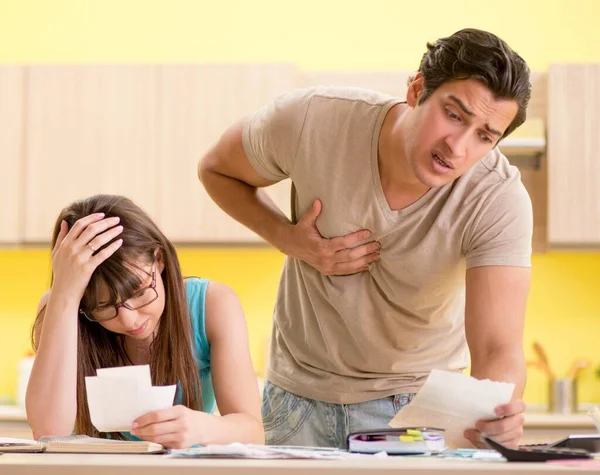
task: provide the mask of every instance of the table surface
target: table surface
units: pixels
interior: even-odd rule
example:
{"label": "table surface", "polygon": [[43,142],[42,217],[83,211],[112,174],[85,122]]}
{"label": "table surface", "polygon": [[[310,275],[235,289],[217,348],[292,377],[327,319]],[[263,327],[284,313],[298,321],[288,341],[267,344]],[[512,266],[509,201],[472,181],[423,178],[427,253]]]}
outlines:
{"label": "table surface", "polygon": [[2,454],[0,458],[0,474],[5,475],[72,475],[82,473],[89,475],[161,475],[197,475],[201,471],[202,475],[280,475],[284,469],[286,475],[308,474],[313,475],[368,475],[378,472],[383,474],[402,472],[421,475],[432,475],[436,474],[455,475],[469,473],[485,475],[513,474],[554,474],[558,472],[574,471],[578,473],[600,473],[600,460],[588,462],[587,469],[568,467],[552,463],[510,463],[502,461],[487,462],[468,460],[455,460],[428,458],[391,457],[383,458],[373,457],[339,460],[273,460],[175,459],[160,455],[111,455],[55,454]]}

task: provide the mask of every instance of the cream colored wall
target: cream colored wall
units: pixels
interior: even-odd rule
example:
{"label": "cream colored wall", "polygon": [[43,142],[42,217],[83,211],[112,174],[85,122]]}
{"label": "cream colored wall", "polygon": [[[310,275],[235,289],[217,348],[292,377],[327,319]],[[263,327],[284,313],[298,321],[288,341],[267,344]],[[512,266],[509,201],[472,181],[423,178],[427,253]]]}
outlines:
{"label": "cream colored wall", "polygon": [[[533,282],[528,305],[525,335],[526,356],[533,360],[531,345],[534,340],[542,342],[548,350],[550,362],[557,375],[566,372],[571,362],[578,357],[588,357],[596,364],[600,364],[600,295],[597,291],[600,262],[600,252],[556,251],[533,256]],[[184,274],[205,277],[228,284],[238,293],[247,317],[252,358],[257,373],[262,374],[265,363],[265,346],[269,336],[275,295],[283,261],[282,254],[268,248],[180,248],[178,252]],[[18,361],[29,349],[29,333],[38,300],[49,284],[49,252],[43,249],[0,250],[0,372],[0,396],[14,398]],[[546,381],[538,371],[531,369],[525,396],[526,402],[540,404],[546,401]],[[589,368],[582,373],[580,401],[600,403],[600,382]]]}
{"label": "cream colored wall", "polygon": [[599,37],[597,20],[600,16],[600,3],[595,0],[507,0],[492,2],[476,0],[430,0],[423,2],[404,0],[253,0],[99,0],[0,0],[0,61],[7,62],[257,62],[281,61],[294,63],[302,69],[356,69],[360,70],[416,68],[426,43],[465,27],[476,27],[493,31],[505,39],[526,58],[534,70],[546,70],[550,62],[571,62],[600,61]]}

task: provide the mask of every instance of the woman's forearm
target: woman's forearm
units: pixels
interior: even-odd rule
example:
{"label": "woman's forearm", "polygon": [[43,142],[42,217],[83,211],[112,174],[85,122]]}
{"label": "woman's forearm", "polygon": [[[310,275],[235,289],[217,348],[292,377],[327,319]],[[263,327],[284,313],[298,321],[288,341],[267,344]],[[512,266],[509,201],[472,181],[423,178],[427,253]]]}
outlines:
{"label": "woman's forearm", "polygon": [[37,350],[26,393],[26,408],[28,421],[36,439],[45,435],[68,435],[72,433],[76,417],[77,403],[77,353],[78,327],[77,323],[79,303],[69,297],[58,294],[51,294],[46,306],[43,324],[39,338]]}
{"label": "woman's forearm", "polygon": [[214,424],[210,425],[210,431],[203,432],[201,439],[198,443],[203,445],[210,444],[227,444],[234,441],[237,442],[251,444],[265,444],[265,439],[263,423],[252,416],[247,414],[236,413],[222,416],[211,416],[215,418]]}

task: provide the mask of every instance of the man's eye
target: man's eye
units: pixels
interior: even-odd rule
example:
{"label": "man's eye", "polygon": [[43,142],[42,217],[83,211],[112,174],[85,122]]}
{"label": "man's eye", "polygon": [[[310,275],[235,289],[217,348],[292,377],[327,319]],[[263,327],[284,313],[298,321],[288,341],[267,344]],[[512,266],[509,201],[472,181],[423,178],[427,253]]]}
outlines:
{"label": "man's eye", "polygon": [[449,118],[453,120],[460,120],[460,119],[457,115],[450,111],[451,110],[446,109],[446,113]]}

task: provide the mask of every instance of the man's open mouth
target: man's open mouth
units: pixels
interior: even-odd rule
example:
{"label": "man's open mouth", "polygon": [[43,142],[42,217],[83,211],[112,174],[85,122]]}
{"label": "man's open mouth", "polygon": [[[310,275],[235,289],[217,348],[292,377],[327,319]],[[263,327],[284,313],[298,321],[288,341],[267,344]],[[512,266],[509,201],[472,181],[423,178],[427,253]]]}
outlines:
{"label": "man's open mouth", "polygon": [[432,157],[441,165],[447,168],[453,168],[445,162],[442,158],[434,152],[432,152]]}

